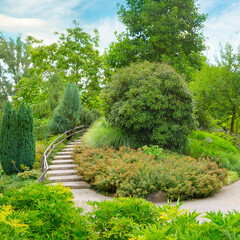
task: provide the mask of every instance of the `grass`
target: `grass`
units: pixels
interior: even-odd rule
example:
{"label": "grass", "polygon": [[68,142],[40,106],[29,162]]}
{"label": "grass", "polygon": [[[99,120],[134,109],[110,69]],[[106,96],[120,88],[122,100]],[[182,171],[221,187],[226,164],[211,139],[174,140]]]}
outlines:
{"label": "grass", "polygon": [[187,142],[188,146],[188,147],[185,148],[184,154],[188,155],[194,158],[198,158],[202,155],[209,156],[211,157],[212,161],[218,161],[218,162],[220,166],[225,168],[230,171],[234,171],[238,173],[240,177],[240,151],[228,141],[212,133],[205,132],[201,131],[195,131],[189,136],[189,141]]}
{"label": "grass", "polygon": [[23,181],[19,178],[18,174],[8,175],[3,174],[0,178],[0,193],[5,193],[3,192],[16,189],[20,189],[20,188],[29,184],[36,181],[37,180],[29,179]]}
{"label": "grass", "polygon": [[83,136],[83,141],[85,144],[95,148],[100,148],[105,146],[106,145],[110,147],[114,147],[115,149],[119,149],[120,146],[131,146],[131,141],[129,137],[125,134],[118,128],[110,126],[106,121],[106,120],[102,118],[94,123]]}

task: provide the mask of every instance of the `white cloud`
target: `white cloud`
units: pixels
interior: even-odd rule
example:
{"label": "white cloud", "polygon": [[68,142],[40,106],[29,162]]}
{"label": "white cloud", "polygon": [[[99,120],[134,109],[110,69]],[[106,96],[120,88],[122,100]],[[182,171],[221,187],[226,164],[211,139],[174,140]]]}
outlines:
{"label": "white cloud", "polygon": [[19,18],[11,17],[6,15],[0,14],[0,29],[1,31],[16,32],[22,32],[29,31],[37,29],[42,29],[47,26],[47,22],[39,18]]}
{"label": "white cloud", "polygon": [[235,46],[240,44],[240,20],[239,16],[240,10],[240,2],[236,3],[232,3],[228,8],[221,12],[221,14],[220,14],[208,19],[206,22],[206,27],[204,33],[207,38],[206,44],[211,48],[207,52],[207,56],[210,60],[212,63],[214,60],[214,55],[218,55],[220,49],[219,46],[220,41],[223,46],[226,45],[224,44],[230,41]]}
{"label": "white cloud", "polygon": [[120,23],[117,17],[112,18],[108,17],[102,19],[97,23],[96,24],[88,25],[83,26],[83,29],[89,33],[93,32],[93,28],[94,30],[95,28],[99,31],[100,37],[99,49],[100,53],[103,53],[105,48],[107,48],[110,43],[116,40],[116,35],[115,37],[114,33],[116,30],[118,34],[119,33],[123,32],[126,28],[122,23]]}
{"label": "white cloud", "polygon": [[60,17],[64,15],[68,15],[72,14],[72,9],[78,5],[87,0],[0,0],[4,2],[3,3],[1,7],[2,11],[7,12],[9,15],[14,16],[22,17],[23,16],[30,16],[37,15],[43,17],[51,17],[57,15]]}

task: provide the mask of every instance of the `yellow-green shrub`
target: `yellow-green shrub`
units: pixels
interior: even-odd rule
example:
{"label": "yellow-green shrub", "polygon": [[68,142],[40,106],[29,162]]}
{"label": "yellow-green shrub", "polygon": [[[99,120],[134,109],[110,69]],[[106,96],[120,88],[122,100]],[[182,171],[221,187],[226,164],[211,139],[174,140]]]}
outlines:
{"label": "yellow-green shrub", "polygon": [[[86,239],[89,234],[88,225],[86,220],[81,214],[83,210],[76,207],[73,201],[73,195],[70,189],[60,185],[52,186],[48,186],[36,183],[34,183],[17,190],[6,192],[0,198],[0,204],[1,208],[0,217],[0,227],[1,225],[0,234],[9,237],[5,239],[63,239]],[[11,222],[16,224],[9,225],[10,219]],[[20,227],[22,231],[18,231]],[[5,219],[2,217],[7,216]]]}

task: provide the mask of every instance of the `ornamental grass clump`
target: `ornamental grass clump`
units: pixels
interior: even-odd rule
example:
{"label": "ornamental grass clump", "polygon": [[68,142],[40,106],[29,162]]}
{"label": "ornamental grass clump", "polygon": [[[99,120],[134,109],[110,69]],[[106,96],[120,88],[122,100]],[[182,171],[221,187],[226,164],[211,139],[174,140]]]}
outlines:
{"label": "ornamental grass clump", "polygon": [[227,169],[220,169],[216,163],[204,158],[194,159],[190,157],[181,157],[169,156],[164,159],[160,159],[152,154],[148,155],[141,149],[136,150],[122,146],[119,150],[107,147],[97,149],[83,145],[74,150],[74,162],[80,166],[77,168],[78,174],[83,176],[84,180],[88,181],[92,185],[98,190],[104,193],[109,193],[115,196],[121,196],[125,197],[130,196],[145,197],[149,194],[162,189],[170,199],[189,199],[209,196],[220,189],[227,176]]}

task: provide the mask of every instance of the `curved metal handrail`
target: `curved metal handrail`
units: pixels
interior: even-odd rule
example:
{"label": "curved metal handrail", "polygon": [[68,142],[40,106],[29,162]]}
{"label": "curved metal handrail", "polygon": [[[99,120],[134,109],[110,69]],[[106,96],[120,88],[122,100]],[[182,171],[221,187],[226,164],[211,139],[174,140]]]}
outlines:
{"label": "curved metal handrail", "polygon": [[[47,148],[44,153],[42,157],[42,174],[38,180],[37,181],[38,183],[42,183],[45,179],[46,178],[46,174],[49,168],[47,161],[48,156],[50,155],[56,146],[64,141],[68,138],[78,133],[80,133],[86,131],[86,128],[90,127],[87,125],[81,125],[65,132],[56,139],[53,141],[51,143]],[[73,131],[78,129],[82,129],[81,130],[75,131]]]}

